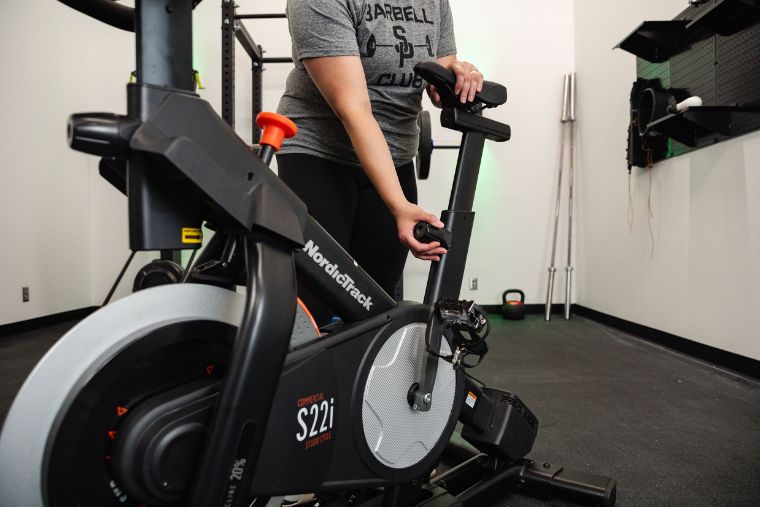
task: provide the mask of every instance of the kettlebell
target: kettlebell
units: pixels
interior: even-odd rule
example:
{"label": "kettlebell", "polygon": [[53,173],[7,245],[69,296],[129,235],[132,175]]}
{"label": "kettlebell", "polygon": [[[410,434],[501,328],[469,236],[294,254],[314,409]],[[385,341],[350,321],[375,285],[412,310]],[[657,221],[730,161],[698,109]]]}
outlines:
{"label": "kettlebell", "polygon": [[[525,298],[524,292],[518,289],[509,289],[504,292],[502,297],[503,303],[501,310],[502,317],[507,320],[522,320],[525,316],[525,308],[524,304]],[[520,298],[519,300],[508,300],[507,297],[510,294],[519,294]]]}

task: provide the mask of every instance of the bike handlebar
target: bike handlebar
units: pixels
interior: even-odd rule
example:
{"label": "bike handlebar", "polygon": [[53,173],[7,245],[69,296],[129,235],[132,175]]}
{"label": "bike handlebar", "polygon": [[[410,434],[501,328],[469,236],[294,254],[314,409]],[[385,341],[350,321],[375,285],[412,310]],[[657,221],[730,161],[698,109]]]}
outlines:
{"label": "bike handlebar", "polygon": [[131,32],[135,32],[135,9],[120,4],[112,0],[58,0],[62,3],[80,12],[96,19],[113,27]]}
{"label": "bike handlebar", "polygon": [[426,222],[418,222],[415,226],[413,232],[415,239],[422,243],[430,243],[434,241],[438,241],[442,247],[448,250],[451,245],[451,232],[444,228],[437,228]]}

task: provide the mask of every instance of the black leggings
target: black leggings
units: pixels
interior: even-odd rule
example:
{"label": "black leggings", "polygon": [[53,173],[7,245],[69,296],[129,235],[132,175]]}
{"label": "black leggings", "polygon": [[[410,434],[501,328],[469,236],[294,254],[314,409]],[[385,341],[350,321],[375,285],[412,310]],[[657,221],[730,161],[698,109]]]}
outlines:
{"label": "black leggings", "polygon": [[[316,156],[303,154],[277,155],[279,177],[306,203],[309,213],[360,265],[391,296],[403,272],[408,250],[399,240],[395,220],[376,190],[362,169],[330,161]],[[333,313],[321,300],[305,287],[299,284],[299,296],[305,303],[320,326],[329,322]],[[397,167],[398,177],[407,200],[417,204],[417,190],[413,162]]]}

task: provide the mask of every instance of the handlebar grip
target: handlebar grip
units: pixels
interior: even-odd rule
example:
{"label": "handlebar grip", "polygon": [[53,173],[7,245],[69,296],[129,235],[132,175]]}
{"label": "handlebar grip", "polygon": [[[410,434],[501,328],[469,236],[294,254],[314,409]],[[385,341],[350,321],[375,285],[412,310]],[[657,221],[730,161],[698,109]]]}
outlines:
{"label": "handlebar grip", "polygon": [[140,124],[139,120],[127,116],[123,116],[110,113],[83,113],[70,115],[67,127],[67,138],[69,146],[73,149],[82,152],[105,157],[123,157],[129,153],[129,143],[133,134]]}
{"label": "handlebar grip", "polygon": [[450,248],[451,238],[451,232],[444,228],[440,229],[433,226],[425,222],[418,222],[414,228],[414,235],[416,240],[422,243],[430,243],[434,241],[438,241],[442,247],[448,250]]}

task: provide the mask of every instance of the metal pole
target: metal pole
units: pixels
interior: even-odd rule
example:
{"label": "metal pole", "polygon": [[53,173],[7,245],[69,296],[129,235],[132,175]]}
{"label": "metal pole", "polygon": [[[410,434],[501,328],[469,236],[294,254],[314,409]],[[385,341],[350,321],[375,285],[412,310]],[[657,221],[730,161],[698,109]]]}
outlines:
{"label": "metal pole", "polygon": [[565,302],[564,309],[564,314],[565,320],[569,320],[571,311],[572,279],[573,269],[572,260],[573,220],[574,184],[574,160],[575,138],[575,125],[576,117],[575,110],[576,88],[576,74],[572,72],[570,82],[570,114],[569,118],[570,126],[569,183],[568,220],[567,264],[565,268],[566,274]]}
{"label": "metal pole", "polygon": [[235,3],[231,0],[222,0],[222,26],[221,30],[222,40],[221,49],[222,53],[221,57],[222,65],[222,117],[231,127],[235,128],[235,54],[236,34],[234,21],[235,15]]}
{"label": "metal pole", "polygon": [[180,283],[187,283],[192,270],[194,266],[195,259],[199,249],[193,249],[191,255],[191,256],[185,269]]}
{"label": "metal pole", "polygon": [[[252,143],[259,143],[261,135],[261,130],[258,126],[256,119],[258,115],[262,110],[263,106],[263,70],[261,62],[252,59],[252,66],[251,70],[252,74],[251,84],[252,96],[252,100],[251,104],[252,110]],[[259,44],[257,47],[260,53],[262,52],[262,48]]]}
{"label": "metal pole", "polygon": [[245,14],[235,15],[235,19],[286,19],[286,13],[273,13],[271,14]]}
{"label": "metal pole", "polygon": [[262,58],[262,63],[265,64],[289,63],[293,64],[293,58],[291,57],[266,57]]}
{"label": "metal pole", "polygon": [[101,306],[106,306],[110,301],[115,291],[122,279],[126,271],[134,257],[137,251],[132,250],[127,260],[123,266],[120,272],[111,288]]}
{"label": "metal pole", "polygon": [[570,74],[564,75],[563,98],[563,104],[561,120],[561,141],[558,180],[556,199],[554,227],[550,266],[548,270],[549,275],[548,279],[545,309],[545,321],[550,321],[553,296],[554,279],[556,271],[555,263],[558,232],[562,181],[563,174],[566,128],[570,112]]}

